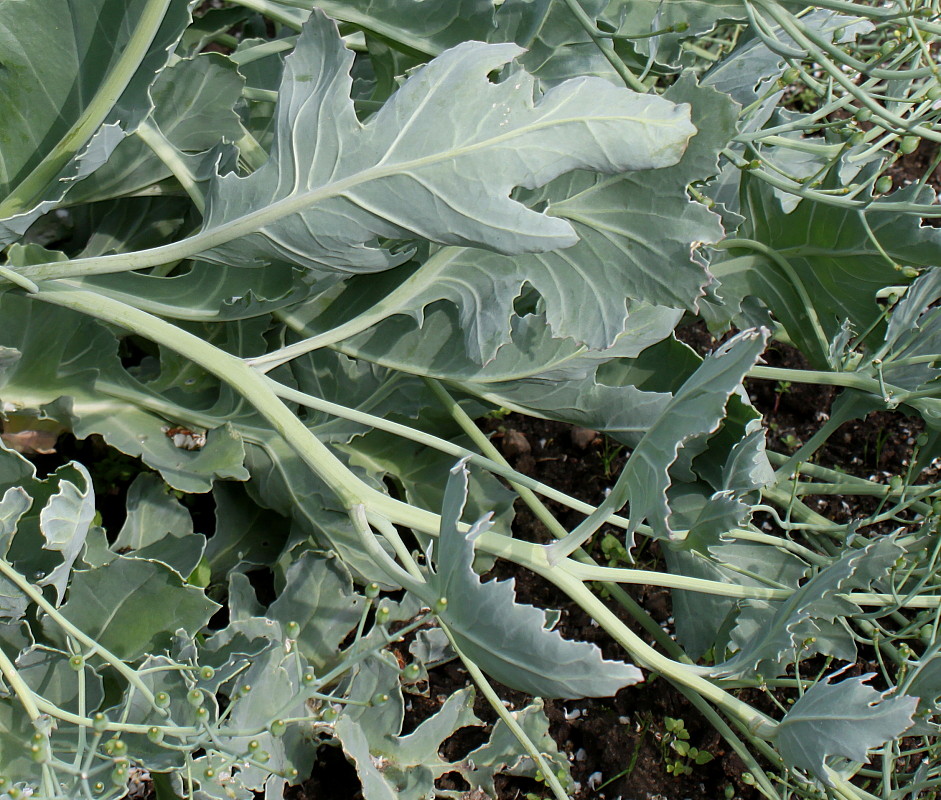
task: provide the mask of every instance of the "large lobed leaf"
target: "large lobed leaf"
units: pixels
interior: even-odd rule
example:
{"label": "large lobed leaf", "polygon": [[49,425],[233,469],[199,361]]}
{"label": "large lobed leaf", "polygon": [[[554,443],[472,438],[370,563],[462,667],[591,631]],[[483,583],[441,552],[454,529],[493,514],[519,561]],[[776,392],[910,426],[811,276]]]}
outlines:
{"label": "large lobed leaf", "polygon": [[899,736],[910,727],[917,702],[917,698],[902,696],[888,697],[865,685],[873,673],[835,683],[830,682],[831,676],[812,685],[792,707],[778,725],[775,740],[778,751],[789,766],[806,770],[828,786],[834,785],[825,761],[829,756],[841,756],[856,762],[868,762],[869,751]]}
{"label": "large lobed leaf", "polygon": [[588,77],[566,82],[534,101],[533,77],[515,68],[500,83],[487,78],[522,52],[516,45],[460,44],[415,73],[365,126],[358,122],[350,96],[352,53],[345,48],[332,22],[316,10],[307,22],[292,56],[286,61],[276,114],[277,132],[270,159],[246,179],[230,174],[216,178],[210,193],[205,225],[194,241],[207,244],[203,257],[229,264],[256,265],[265,261],[287,261],[320,271],[360,272],[387,269],[406,258],[373,244],[375,239],[420,237],[445,244],[476,245],[507,253],[551,250],[576,244],[577,237],[570,223],[537,213],[508,197],[515,187],[536,188],[575,168],[615,173],[676,163],[694,131],[686,109],[662,99],[617,88],[602,80]]}
{"label": "large lobed leaf", "polygon": [[440,614],[462,652],[482,669],[504,684],[536,696],[573,698],[611,696],[621,688],[642,680],[641,671],[632,665],[603,659],[600,650],[593,644],[564,640],[557,631],[547,630],[547,619],[545,610],[516,602],[512,580],[482,583],[473,568],[474,539],[490,525],[485,517],[464,533],[457,528],[467,496],[468,474],[463,461],[451,470],[442,508],[440,537],[437,544],[437,572],[429,577],[428,588],[438,598],[447,598],[447,606]]}

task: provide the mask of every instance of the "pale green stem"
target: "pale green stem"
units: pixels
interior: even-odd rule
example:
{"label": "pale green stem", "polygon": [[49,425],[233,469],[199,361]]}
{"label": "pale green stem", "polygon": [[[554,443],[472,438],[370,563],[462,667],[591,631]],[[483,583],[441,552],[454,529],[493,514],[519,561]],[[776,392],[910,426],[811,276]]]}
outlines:
{"label": "pale green stem", "polygon": [[[565,572],[582,581],[604,581],[637,585],[650,585],[731,598],[770,601],[783,601],[794,595],[794,590],[756,587],[653,571],[592,565],[575,562],[565,562]],[[838,596],[860,606],[884,607],[897,604],[905,608],[935,609],[941,606],[941,596],[928,596],[914,597],[901,602],[897,596],[887,593],[849,592]]]}
{"label": "pale green stem", "polygon": [[[233,0],[237,4],[258,12],[296,31],[300,31],[308,15],[298,13],[287,7],[285,3],[278,3],[267,0]],[[306,9],[309,13],[310,4]]]}
{"label": "pale green stem", "polygon": [[136,132],[138,136],[155,154],[173,174],[201,214],[205,211],[205,199],[195,177],[182,159],[178,150],[157,127],[145,119]]}
{"label": "pale green stem", "polygon": [[0,648],[0,672],[17,697],[31,721],[36,722],[42,715],[37,705],[33,692],[20,675],[15,666]]}
{"label": "pale green stem", "polygon": [[773,738],[777,729],[777,722],[748,704],[731,695],[692,670],[660,654],[629,629],[568,570],[578,566],[567,562],[564,568],[546,566],[533,570],[563,591],[592,617],[617,641],[621,644],[638,664],[688,687],[720,708],[727,714],[742,720],[751,734],[764,739]]}
{"label": "pale green stem", "polygon": [[41,198],[44,191],[60,171],[85,145],[102,124],[130,82],[147,53],[158,31],[170,4],[170,0],[148,0],[141,12],[139,21],[121,55],[73,126],[43,159],[8,195],[0,205],[0,218],[14,215],[32,208]]}
{"label": "pale green stem", "polygon": [[772,3],[756,0],[783,29],[786,33],[807,50],[811,56],[828,74],[835,81],[861,105],[869,109],[876,116],[890,125],[934,142],[941,142],[941,134],[890,112],[864,92],[828,58],[826,54],[808,37],[806,28],[798,22],[789,14],[780,10]]}
{"label": "pale green stem", "polygon": [[[464,251],[462,247],[444,247],[433,254],[413,273],[370,306],[366,311],[330,329],[278,349],[248,361],[253,366],[266,372],[301,355],[335,344],[367,330],[390,316],[405,313],[414,305],[414,298],[447,268],[452,259]],[[292,316],[289,311],[278,315],[284,323],[301,335],[305,335],[306,323]]]}
{"label": "pale green stem", "polygon": [[617,54],[611,41],[600,32],[595,23],[584,10],[577,0],[563,0],[566,6],[609,63],[629,88],[641,93],[645,93],[649,90],[634,74],[621,59]]}
{"label": "pale green stem", "polygon": [[827,354],[829,345],[829,341],[821,325],[814,306],[800,277],[787,259],[775,250],[760,242],[750,239],[735,238],[724,240],[712,246],[716,249],[727,250],[742,248],[753,251],[765,256],[782,270],[803,302],[804,311],[808,316],[822,354]]}
{"label": "pale green stem", "polygon": [[515,718],[515,714],[504,706],[501,699],[493,689],[486,676],[476,663],[463,653],[447,625],[439,619],[439,625],[475,683],[496,713],[538,766],[546,782],[558,800],[568,800],[568,795],[550,766],[538,748]]}
{"label": "pale green stem", "polygon": [[[269,379],[274,394],[280,398],[344,419],[390,433],[426,446],[455,457],[455,459],[468,458],[471,463],[508,480],[522,492],[536,492],[567,507],[585,514],[591,513],[595,507],[518,472],[508,465],[460,446],[456,444],[414,428],[309,395]],[[629,520],[615,515],[610,521],[614,526],[627,527]]]}

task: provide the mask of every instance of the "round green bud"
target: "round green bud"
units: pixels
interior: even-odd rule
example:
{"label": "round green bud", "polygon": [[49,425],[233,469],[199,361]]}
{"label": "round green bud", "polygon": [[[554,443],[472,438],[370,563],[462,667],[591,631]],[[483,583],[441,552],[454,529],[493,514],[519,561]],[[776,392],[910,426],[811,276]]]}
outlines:
{"label": "round green bud", "polygon": [[302,681],[305,685],[309,685],[315,682],[316,676],[313,670],[308,669],[303,673],[302,677]]}
{"label": "round green bud", "polygon": [[335,708],[331,707],[327,707],[321,712],[320,716],[322,721],[329,724],[334,722],[339,716],[339,712]]}
{"label": "round green bud", "polygon": [[889,478],[888,485],[891,492],[896,493],[900,492],[903,488],[904,482],[901,476],[894,475]]}
{"label": "round green bud", "polygon": [[410,682],[416,681],[420,677],[421,671],[419,664],[412,662],[402,669],[402,676],[405,681]]}
{"label": "round green bud", "polygon": [[207,681],[212,679],[215,675],[215,671],[212,667],[208,666],[203,666],[200,670],[200,678]]}
{"label": "round green bud", "polygon": [[892,190],[893,182],[891,176],[885,175],[881,175],[877,180],[874,187],[876,194],[884,194]]}
{"label": "round green bud", "polygon": [[757,159],[753,159],[745,165],[745,169],[752,170],[758,170],[761,166],[761,161]]}
{"label": "round green bud", "polygon": [[756,780],[751,772],[743,772],[741,775],[741,779],[744,784],[751,786],[756,785]]}
{"label": "round green bud", "polygon": [[287,769],[282,772],[282,777],[290,781],[297,778],[298,774],[298,770],[292,767]]}
{"label": "round green bud", "polygon": [[440,597],[435,603],[434,608],[434,612],[437,614],[443,613],[447,609],[448,603],[448,599],[445,597]]}
{"label": "round green bud", "polygon": [[13,786],[6,792],[9,797],[13,800],[18,800],[22,796],[22,792],[17,786]]}
{"label": "round green bud", "polygon": [[927,445],[929,440],[929,436],[924,433],[918,435],[916,439],[916,445],[919,447],[923,447]]}
{"label": "round green bud", "polygon": [[880,55],[884,57],[888,56],[896,50],[898,46],[898,42],[894,40],[887,40],[880,48]]}
{"label": "round green bud", "polygon": [[34,744],[29,747],[31,760],[35,763],[43,763],[46,759],[46,749],[44,745],[38,744]]}
{"label": "round green bud", "polygon": [[209,718],[209,710],[203,706],[201,706],[195,710],[195,714],[198,721],[202,722],[206,722]]}
{"label": "round green bud", "polygon": [[800,72],[796,67],[791,67],[782,72],[781,79],[782,83],[787,84],[792,84],[799,80],[800,76]]}
{"label": "round green bud", "polygon": [[74,654],[69,659],[69,666],[75,671],[79,671],[83,669],[85,661],[83,657],[79,654]]}
{"label": "round green bud", "polygon": [[122,739],[116,738],[111,740],[112,744],[112,754],[119,757],[125,755],[127,751],[127,745]]}
{"label": "round green bud", "polygon": [[215,772],[212,767],[208,767],[204,770],[203,774],[206,779],[211,780],[215,777]]}
{"label": "round green bud", "polygon": [[249,684],[243,684],[239,690],[239,694],[243,696],[248,695],[251,691],[253,687]]}
{"label": "round green bud", "polygon": [[390,698],[388,694],[383,692],[377,692],[371,697],[370,704],[373,706],[379,706],[383,705],[388,702]]}
{"label": "round green bud", "polygon": [[154,694],[154,702],[157,707],[162,709],[168,707],[170,703],[170,698],[168,694],[164,691],[160,691]]}
{"label": "round green bud", "polygon": [[918,147],[920,143],[920,137],[913,135],[909,135],[903,137],[899,142],[898,147],[898,151],[906,155],[915,151]]}
{"label": "round green bud", "polygon": [[365,596],[370,599],[374,599],[379,595],[380,591],[380,587],[378,583],[373,582],[365,586],[364,592]]}
{"label": "round green bud", "polygon": [[389,619],[391,615],[391,612],[388,606],[381,606],[376,610],[375,620],[377,624],[385,624]]}
{"label": "round green bud", "polygon": [[941,500],[935,500],[932,505],[932,512],[937,515],[941,515]]}
{"label": "round green bud", "polygon": [[872,119],[873,113],[870,109],[866,107],[862,107],[857,110],[854,115],[856,120],[860,122],[867,122]]}
{"label": "round green bud", "polygon": [[254,756],[254,759],[258,762],[263,764],[268,762],[270,760],[270,756],[268,752],[263,750],[259,750]]}
{"label": "round green bud", "polygon": [[914,267],[908,266],[904,266],[900,271],[903,276],[904,277],[913,279],[918,277],[920,275],[920,271]]}
{"label": "round green bud", "polygon": [[107,729],[108,719],[102,712],[97,712],[92,717],[92,728],[97,732],[102,732]]}
{"label": "round green bud", "polygon": [[933,101],[941,99],[941,85],[935,84],[928,88],[926,94],[927,100]]}
{"label": "round green bud", "polygon": [[291,639],[295,639],[299,636],[301,629],[299,624],[295,621],[290,621],[285,625],[285,630],[287,638]]}
{"label": "round green bud", "polygon": [[248,748],[249,752],[253,753],[260,748],[260,743],[256,740],[251,740],[248,744]]}
{"label": "round green bud", "polygon": [[162,729],[155,726],[148,728],[147,734],[147,738],[153,743],[160,743],[163,739],[163,733]]}
{"label": "round green bud", "polygon": [[95,793],[99,794],[104,791],[105,787],[103,783],[99,781],[94,784],[92,788]]}
{"label": "round green bud", "polygon": [[686,32],[689,28],[689,23],[685,21],[676,22],[672,27],[673,32],[681,33]]}
{"label": "round green bud", "polygon": [[5,791],[7,784],[8,786],[9,780],[5,776],[0,776],[0,792]]}
{"label": "round green bud", "polygon": [[277,737],[283,736],[286,731],[287,726],[283,720],[278,719],[271,722],[268,729],[272,736]]}
{"label": "round green bud", "polygon": [[192,689],[187,694],[187,702],[194,707],[199,707],[203,705],[204,699],[204,693],[198,689]]}
{"label": "round green bud", "polygon": [[124,766],[119,766],[114,769],[111,774],[111,780],[114,785],[119,786],[125,786],[128,780],[128,768]]}

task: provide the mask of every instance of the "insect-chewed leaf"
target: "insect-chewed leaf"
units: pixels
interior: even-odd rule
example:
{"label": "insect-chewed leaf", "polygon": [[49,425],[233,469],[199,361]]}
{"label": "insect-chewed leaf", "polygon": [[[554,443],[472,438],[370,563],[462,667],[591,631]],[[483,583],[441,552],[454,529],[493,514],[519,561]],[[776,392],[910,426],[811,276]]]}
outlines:
{"label": "insect-chewed leaf", "polygon": [[599,649],[592,644],[564,640],[558,632],[546,630],[546,614],[542,609],[516,603],[512,580],[482,583],[472,567],[474,552],[473,540],[490,525],[486,517],[465,533],[459,532],[458,525],[467,495],[468,474],[463,461],[451,471],[442,508],[441,534],[438,544],[437,572],[429,578],[429,588],[447,600],[447,607],[440,615],[454,636],[459,648],[482,669],[504,684],[536,696],[573,698],[611,696],[622,687],[643,680],[639,669],[627,663],[603,660]]}
{"label": "insect-chewed leaf", "polygon": [[515,187],[536,188],[571,170],[586,169],[609,173],[675,164],[695,131],[686,108],[657,97],[637,94],[592,76],[565,82],[534,101],[534,78],[518,68],[497,84],[487,78],[522,52],[516,45],[467,42],[452,48],[415,73],[365,126],[358,122],[350,96],[352,53],[341,43],[334,23],[314,10],[285,66],[276,115],[276,135],[270,159],[246,179],[230,174],[214,179],[203,230],[193,239],[206,242],[205,258],[229,264],[256,265],[264,261],[289,261],[319,271],[355,273],[384,270],[408,258],[373,245],[374,239],[420,237],[444,244],[475,245],[505,253],[545,251],[574,245],[578,238],[569,222],[533,211],[508,196]]}
{"label": "insect-chewed leaf", "polygon": [[775,740],[779,752],[789,766],[807,771],[828,785],[833,785],[825,767],[828,756],[842,756],[856,762],[868,762],[867,752],[896,737],[911,726],[918,699],[904,696],[888,698],[865,684],[873,673],[835,683],[830,682],[832,675],[810,687],[779,723]]}

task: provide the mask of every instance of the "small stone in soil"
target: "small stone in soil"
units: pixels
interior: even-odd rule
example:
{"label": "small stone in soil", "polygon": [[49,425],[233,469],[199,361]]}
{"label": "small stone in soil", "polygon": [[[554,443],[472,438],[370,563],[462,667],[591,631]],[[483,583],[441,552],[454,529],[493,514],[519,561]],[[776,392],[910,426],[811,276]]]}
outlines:
{"label": "small stone in soil", "polygon": [[579,427],[571,428],[570,435],[571,443],[580,450],[585,450],[595,442],[599,435],[597,431],[590,429]]}
{"label": "small stone in soil", "polygon": [[504,433],[502,449],[504,455],[508,458],[513,458],[530,454],[531,450],[531,446],[528,440],[524,434],[511,428]]}

